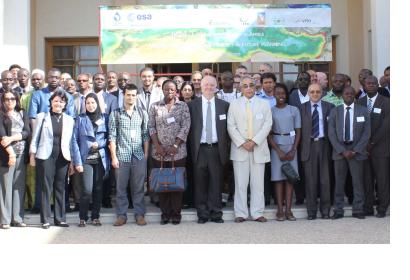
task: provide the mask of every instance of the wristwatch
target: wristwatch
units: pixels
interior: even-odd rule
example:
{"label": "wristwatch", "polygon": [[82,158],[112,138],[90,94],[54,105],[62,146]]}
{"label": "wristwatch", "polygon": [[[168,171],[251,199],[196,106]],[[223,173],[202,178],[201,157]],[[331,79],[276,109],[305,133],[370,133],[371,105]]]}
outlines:
{"label": "wristwatch", "polygon": [[173,144],[173,148],[174,146],[177,150],[179,147],[177,144]]}

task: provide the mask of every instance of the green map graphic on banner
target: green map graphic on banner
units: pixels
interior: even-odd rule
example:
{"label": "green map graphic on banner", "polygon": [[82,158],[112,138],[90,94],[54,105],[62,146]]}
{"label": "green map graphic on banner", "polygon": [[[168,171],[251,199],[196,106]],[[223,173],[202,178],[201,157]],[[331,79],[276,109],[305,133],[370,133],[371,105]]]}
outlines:
{"label": "green map graphic on banner", "polygon": [[271,61],[331,61],[331,30],[330,5],[288,5],[284,6],[260,5],[208,5],[146,6],[100,7],[101,28],[100,32],[101,50],[101,63],[105,64],[184,63],[207,62],[233,62],[252,61],[256,62]]}

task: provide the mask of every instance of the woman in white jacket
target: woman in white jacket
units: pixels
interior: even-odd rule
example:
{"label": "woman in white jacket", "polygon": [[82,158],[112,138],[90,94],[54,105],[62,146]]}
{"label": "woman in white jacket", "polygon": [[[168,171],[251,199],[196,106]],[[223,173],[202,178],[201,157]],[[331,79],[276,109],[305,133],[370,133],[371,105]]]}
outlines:
{"label": "woman in white jacket", "polygon": [[37,166],[36,171],[40,179],[41,193],[41,210],[40,214],[42,227],[47,230],[50,226],[51,215],[50,200],[53,191],[54,193],[54,225],[62,227],[67,227],[65,211],[65,187],[67,176],[67,172],[71,158],[71,142],[74,124],[74,119],[70,116],[64,113],[67,103],[67,97],[63,90],[57,89],[50,98],[50,112],[38,114],[30,148],[30,165]]}

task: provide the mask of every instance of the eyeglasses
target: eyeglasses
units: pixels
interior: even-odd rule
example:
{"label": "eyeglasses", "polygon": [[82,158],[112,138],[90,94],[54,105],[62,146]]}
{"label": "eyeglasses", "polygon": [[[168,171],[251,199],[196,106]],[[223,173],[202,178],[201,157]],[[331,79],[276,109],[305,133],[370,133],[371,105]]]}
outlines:
{"label": "eyeglasses", "polygon": [[4,101],[8,102],[15,101],[16,101],[16,98],[12,97],[13,98],[4,98]]}
{"label": "eyeglasses", "polygon": [[248,88],[252,88],[255,87],[255,84],[250,83],[252,84],[247,85],[249,84],[242,84],[242,88],[244,89]]}
{"label": "eyeglasses", "polygon": [[86,82],[90,81],[86,79],[84,80],[77,80],[77,82]]}

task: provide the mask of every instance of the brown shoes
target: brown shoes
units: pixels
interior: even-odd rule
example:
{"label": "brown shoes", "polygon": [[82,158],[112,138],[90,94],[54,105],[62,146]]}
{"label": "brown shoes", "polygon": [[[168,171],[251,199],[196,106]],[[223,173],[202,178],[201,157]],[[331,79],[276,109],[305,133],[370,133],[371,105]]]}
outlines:
{"label": "brown shoes", "polygon": [[114,226],[124,226],[122,225],[126,224],[126,219],[123,217],[118,217],[114,224]]}
{"label": "brown shoes", "polygon": [[234,221],[236,223],[241,223],[246,221],[247,220],[242,217],[236,217]]}
{"label": "brown shoes", "polygon": [[279,221],[285,221],[285,216],[283,212],[277,212],[276,216],[276,220]]}
{"label": "brown shoes", "polygon": [[296,221],[296,219],[293,214],[292,212],[287,212],[285,215],[287,220],[292,221]]}
{"label": "brown shoes", "polygon": [[138,216],[137,215],[136,220],[137,225],[142,226],[146,225],[147,223],[144,217],[145,216]]}
{"label": "brown shoes", "polygon": [[262,216],[254,220],[255,221],[265,223],[263,222],[267,222],[267,219],[264,217]]}

